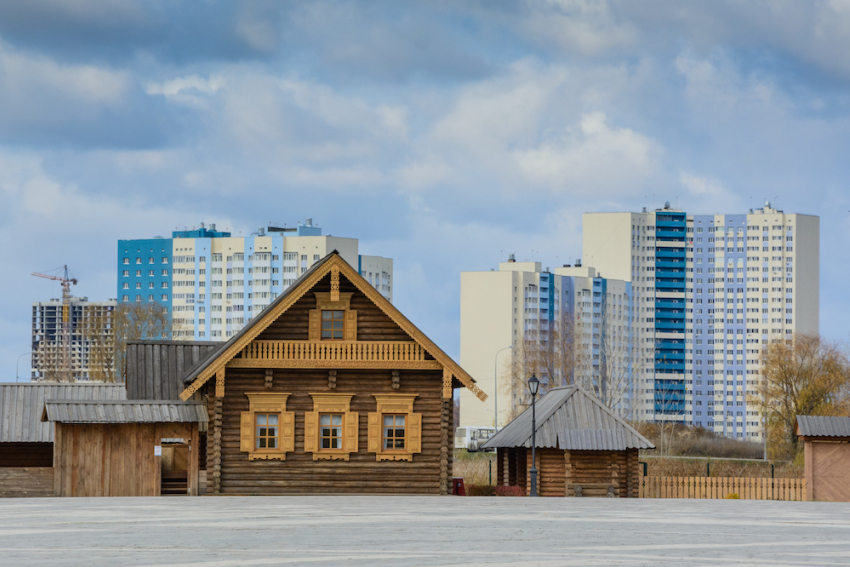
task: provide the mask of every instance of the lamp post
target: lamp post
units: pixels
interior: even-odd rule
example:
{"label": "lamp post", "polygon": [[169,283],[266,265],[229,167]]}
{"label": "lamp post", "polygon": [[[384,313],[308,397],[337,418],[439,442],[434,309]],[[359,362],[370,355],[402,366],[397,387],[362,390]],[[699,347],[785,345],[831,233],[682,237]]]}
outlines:
{"label": "lamp post", "polygon": [[33,354],[30,352],[20,354],[17,360],[16,367],[16,382],[17,384],[19,378],[18,377],[19,365],[20,359],[24,356]]}
{"label": "lamp post", "polygon": [[510,346],[499,349],[496,353],[494,359],[494,411],[494,427],[497,433],[498,431],[498,377],[497,362],[499,353],[505,350],[512,349],[514,345],[510,345]]}
{"label": "lamp post", "polygon": [[534,374],[528,381],[529,390],[532,396],[532,465],[530,471],[530,482],[531,484],[529,496],[533,497],[537,497],[537,481],[536,454],[536,419],[535,400],[539,387],[539,381]]}

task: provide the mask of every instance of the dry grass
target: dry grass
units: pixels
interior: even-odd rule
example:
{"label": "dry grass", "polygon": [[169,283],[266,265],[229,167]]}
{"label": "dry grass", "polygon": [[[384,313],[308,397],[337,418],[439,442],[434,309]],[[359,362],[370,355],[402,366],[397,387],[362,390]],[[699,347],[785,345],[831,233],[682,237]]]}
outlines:
{"label": "dry grass", "polygon": [[486,485],[490,484],[490,464],[492,461],[492,474],[494,483],[497,472],[496,459],[495,453],[469,453],[465,450],[454,450],[453,472],[453,476],[463,478],[465,486],[473,485]]}
{"label": "dry grass", "polygon": [[662,431],[659,424],[645,423],[631,424],[643,435],[649,439],[657,448],[653,451],[646,451],[646,454],[664,456],[682,456],[750,459],[761,460],[763,456],[764,448],[762,444],[724,437],[700,427],[692,427],[676,424],[665,425]]}
{"label": "dry grass", "polygon": [[[682,459],[648,458],[642,457],[641,460],[647,463],[647,476],[697,477],[706,477],[706,464],[709,463],[711,477],[771,478],[771,468],[769,463],[757,461],[729,461],[705,459]],[[803,467],[787,463],[775,465],[774,474],[775,478],[803,478],[804,474]]]}

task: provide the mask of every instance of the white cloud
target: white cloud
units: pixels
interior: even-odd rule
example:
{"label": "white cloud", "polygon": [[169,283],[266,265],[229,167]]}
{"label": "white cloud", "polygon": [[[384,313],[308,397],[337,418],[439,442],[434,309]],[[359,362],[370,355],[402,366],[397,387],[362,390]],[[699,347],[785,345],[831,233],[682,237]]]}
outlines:
{"label": "white cloud", "polygon": [[557,191],[591,194],[603,193],[609,196],[631,192],[658,171],[660,158],[663,152],[660,144],[628,128],[610,128],[605,113],[595,112],[585,115],[581,119],[579,133],[567,132],[557,141],[547,141],[532,149],[514,151],[514,157],[520,169],[529,180]]}

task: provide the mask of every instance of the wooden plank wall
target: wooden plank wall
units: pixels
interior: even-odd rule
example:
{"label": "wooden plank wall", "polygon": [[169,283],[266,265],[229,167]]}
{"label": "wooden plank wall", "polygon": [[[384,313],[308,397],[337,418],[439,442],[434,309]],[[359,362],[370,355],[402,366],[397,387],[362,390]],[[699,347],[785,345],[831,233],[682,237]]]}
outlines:
{"label": "wooden plank wall", "polygon": [[[54,491],[57,496],[157,496],[160,491],[160,458],[154,455],[154,446],[160,444],[161,438],[187,438],[194,447],[198,446],[197,424],[144,423],[140,424],[65,424],[57,423],[55,431],[54,478]],[[189,477],[192,488],[197,489],[197,449],[193,449]]]}
{"label": "wooden plank wall", "polygon": [[53,443],[41,442],[43,443],[0,443],[0,468],[5,467],[52,467],[53,461]]}
{"label": "wooden plank wall", "polygon": [[0,498],[11,497],[42,497],[53,496],[54,490],[53,467],[1,467],[0,472]]}
{"label": "wooden plank wall", "polygon": [[214,349],[219,347],[221,343],[209,342],[205,343],[176,341],[141,341],[127,343],[127,400],[178,400],[179,393],[185,389],[183,378],[187,370]]}
{"label": "wooden plank wall", "polygon": [[538,474],[540,478],[539,487],[539,492],[540,496],[550,496],[563,497],[565,494],[565,466],[564,451],[556,449],[537,449],[539,464],[539,470]]}
{"label": "wooden plank wall", "polygon": [[[328,392],[328,370],[275,370],[272,389],[265,389],[265,369],[227,369],[222,421],[221,450],[221,494],[368,493],[417,493],[440,494],[440,437],[442,373],[437,371],[400,371],[400,389],[393,390],[391,370],[341,370],[337,371],[335,393],[355,393],[349,409],[360,414],[358,452],[350,455],[350,461],[313,460],[313,454],[304,452],[304,413],[314,410],[309,392]],[[286,410],[295,412],[295,452],[286,454],[286,461],[266,460],[249,461],[247,453],[240,452],[240,413],[249,410],[249,403],[245,392],[265,392],[290,392]],[[377,409],[373,393],[417,393],[412,411],[422,414],[422,452],[414,455],[412,462],[376,461],[376,454],[367,452],[367,414]],[[211,445],[214,435],[208,435],[208,471],[214,471]],[[452,450],[448,454],[448,470],[452,470]],[[208,393],[214,392],[214,386],[208,386]],[[448,431],[455,430],[451,422]],[[453,421],[451,411],[448,420]]]}

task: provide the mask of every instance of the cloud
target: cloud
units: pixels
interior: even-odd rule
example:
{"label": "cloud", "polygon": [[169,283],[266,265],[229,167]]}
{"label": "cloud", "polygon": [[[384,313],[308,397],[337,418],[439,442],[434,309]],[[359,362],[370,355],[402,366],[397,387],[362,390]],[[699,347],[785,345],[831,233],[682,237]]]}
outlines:
{"label": "cloud", "polygon": [[529,180],[560,192],[592,194],[603,190],[607,195],[629,194],[658,171],[660,158],[663,151],[659,143],[630,129],[609,127],[605,113],[595,112],[582,116],[578,135],[566,134],[556,141],[548,141],[533,149],[515,151],[514,156],[520,169]]}

